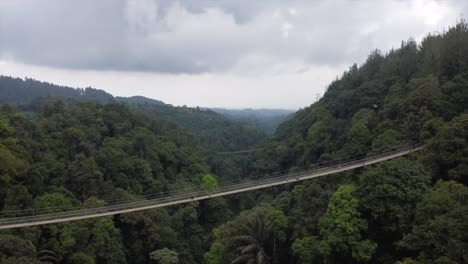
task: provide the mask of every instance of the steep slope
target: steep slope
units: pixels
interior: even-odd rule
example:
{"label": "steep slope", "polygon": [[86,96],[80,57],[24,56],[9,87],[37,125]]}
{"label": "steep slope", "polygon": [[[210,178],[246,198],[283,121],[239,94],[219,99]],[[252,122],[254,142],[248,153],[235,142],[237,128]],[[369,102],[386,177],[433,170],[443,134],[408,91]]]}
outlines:
{"label": "steep slope", "polygon": [[27,78],[23,79],[0,76],[0,103],[8,103],[20,111],[26,111],[35,113],[45,111],[44,106],[49,101],[61,100],[68,104],[73,105],[80,102],[119,103],[127,106],[133,112],[150,118],[169,122],[195,136],[198,148],[215,173],[227,178],[238,178],[249,173],[246,169],[252,166],[248,155],[238,155],[220,156],[215,153],[222,152],[252,149],[266,139],[266,134],[255,124],[247,120],[234,120],[208,109],[192,108],[184,106],[180,107],[166,104],[161,101],[140,96],[126,97],[115,97],[101,90],[92,88],[78,89],[56,85]]}
{"label": "steep slope", "polygon": [[[272,140],[262,146],[264,150],[243,163],[232,163],[227,158],[220,167],[229,169],[233,178],[237,175],[300,170],[306,166],[379,153],[403,144],[425,144],[421,154],[397,159],[364,169],[281,188],[223,199],[215,199],[183,206],[107,218],[0,233],[0,263],[33,263],[49,257],[64,263],[151,263],[151,257],[167,256],[172,262],[217,264],[224,263],[398,263],[467,263],[468,231],[468,143],[468,24],[462,21],[445,32],[427,36],[419,46],[413,39],[384,55],[375,50],[361,66],[354,65],[330,86],[321,101],[297,112],[292,119],[281,125]],[[159,192],[163,190],[216,187],[217,181],[202,158],[216,146],[236,142],[243,147],[252,144],[236,128],[225,134],[231,123],[208,111],[186,108],[156,108],[157,103],[137,100],[129,105],[84,103],[67,105],[55,100],[44,102],[35,118],[27,118],[8,107],[3,107],[0,116],[0,197],[2,211],[29,209],[41,210],[74,206],[94,206],[115,200],[133,200],[138,194]],[[186,120],[187,130],[173,123],[177,120]],[[211,156],[210,164],[218,164],[217,156]],[[189,127],[196,135],[187,132]]]}
{"label": "steep slope", "polygon": [[33,79],[27,78],[24,79],[16,78],[0,75],[0,103],[9,103],[14,105],[23,104],[28,104],[39,98],[50,97],[55,97],[65,99],[70,99],[78,101],[113,102],[115,97],[103,91],[89,87],[84,89],[77,89],[69,87],[56,85],[50,83],[37,81]]}
{"label": "steep slope", "polygon": [[[361,67],[354,65],[338,79],[329,85],[325,94],[318,102],[297,112],[293,118],[280,126],[270,148],[283,147],[289,152],[278,156],[285,156],[288,160],[276,160],[285,168],[307,165],[308,163],[352,155],[361,155],[403,142],[410,143],[423,142],[427,136],[430,124],[438,121],[447,122],[465,112],[468,104],[468,94],[466,89],[468,82],[468,38],[466,22],[461,23],[440,35],[428,35],[419,46],[413,39],[402,43],[400,48],[383,55],[375,50]],[[272,152],[272,158],[277,155]]]}
{"label": "steep slope", "polygon": [[[0,111],[0,208],[3,212],[27,210],[34,209],[37,213],[48,208],[55,208],[56,212],[75,206],[96,206],[108,203],[131,201],[144,194],[157,194],[174,189],[193,188],[199,185],[203,176],[209,173],[209,166],[205,164],[196,148],[196,142],[193,136],[165,121],[158,121],[134,114],[122,105],[110,104],[81,103],[73,106],[67,106],[60,100],[44,105],[45,110],[32,120],[5,105]],[[181,228],[160,223],[156,216],[137,214],[129,217],[115,218],[106,218],[78,223],[41,227],[35,230],[21,230],[29,240],[23,248],[16,244],[16,253],[9,254],[9,243],[16,243],[23,240],[19,237],[14,237],[4,232],[0,236],[0,261],[7,257],[10,264],[20,262],[14,256],[25,257],[21,263],[28,263],[37,256],[19,252],[32,252],[28,246],[31,242],[40,250],[45,249],[53,251],[58,261],[64,263],[82,263],[83,259],[92,259],[100,263],[126,263],[126,257],[135,256],[134,261],[140,263],[149,257],[148,253],[141,255],[140,251],[149,252],[155,244],[141,245],[131,250],[127,244],[133,236],[125,232],[149,231],[150,227],[131,227],[147,218],[152,219],[152,226],[166,225],[165,230],[175,237],[162,238],[158,243],[169,243],[170,239],[186,240],[191,227]],[[157,213],[167,214],[165,210]]]}
{"label": "steep slope", "polygon": [[317,102],[297,112],[292,119],[280,125],[272,140],[263,146],[265,150],[256,156],[256,173],[261,174],[280,170],[297,171],[316,163],[326,163],[379,153],[404,144],[424,144],[425,148],[419,155],[398,159],[362,170],[308,182],[288,188],[281,188],[260,193],[256,197],[259,207],[247,211],[216,229],[213,234],[215,239],[205,257],[208,263],[214,259],[248,261],[251,256],[260,256],[274,263],[467,263],[466,249],[468,238],[466,216],[468,209],[468,111],[468,24],[463,20],[445,32],[426,36],[420,45],[411,39],[385,55],[375,50],[361,66],[354,65],[339,78],[331,83],[323,97]]}

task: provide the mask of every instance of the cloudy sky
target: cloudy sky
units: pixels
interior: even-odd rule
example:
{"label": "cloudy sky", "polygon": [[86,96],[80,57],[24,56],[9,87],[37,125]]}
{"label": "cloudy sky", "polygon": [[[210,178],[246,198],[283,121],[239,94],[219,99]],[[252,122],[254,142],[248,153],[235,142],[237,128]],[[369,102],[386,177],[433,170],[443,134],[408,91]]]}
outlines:
{"label": "cloudy sky", "polygon": [[240,108],[249,107],[287,108],[294,109],[308,105],[324,92],[327,85],[353,63],[362,63],[370,51],[377,48],[385,52],[411,37],[419,40],[430,32],[444,30],[462,16],[468,15],[468,5],[465,0],[408,0],[386,1],[356,0],[352,1],[316,0],[254,0],[79,0],[0,0],[0,74],[25,77],[76,87],[95,87],[120,96],[142,95],[178,105]]}

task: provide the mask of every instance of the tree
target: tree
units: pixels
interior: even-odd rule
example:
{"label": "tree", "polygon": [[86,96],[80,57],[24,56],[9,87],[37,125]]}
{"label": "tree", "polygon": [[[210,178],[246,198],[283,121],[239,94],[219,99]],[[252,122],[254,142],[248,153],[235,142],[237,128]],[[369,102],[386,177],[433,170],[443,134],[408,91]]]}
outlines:
{"label": "tree", "polygon": [[456,74],[465,72],[468,68],[468,24],[465,19],[461,19],[455,26],[449,28],[443,35],[444,41],[441,52],[442,52],[441,65],[443,70],[442,74],[447,78],[455,76]]}
{"label": "tree", "polygon": [[401,144],[402,146],[402,138],[401,134],[397,131],[392,129],[388,129],[383,133],[379,135],[372,141],[372,145],[371,150],[369,154],[379,154],[383,153],[387,151],[391,151],[394,148],[398,148]]}
{"label": "tree", "polygon": [[341,185],[333,195],[330,200],[327,210],[320,220],[319,225],[320,232],[322,239],[320,244],[321,253],[332,261],[344,262],[348,262],[351,257],[357,261],[362,262],[367,262],[371,259],[376,247],[375,243],[365,238],[362,234],[366,232],[368,227],[367,222],[361,215],[358,209],[359,205],[359,201],[355,195],[356,188],[352,185]]}
{"label": "tree", "polygon": [[449,105],[451,109],[446,109],[458,113],[462,113],[468,101],[468,96],[466,92],[466,88],[468,84],[468,73],[464,73],[458,75],[454,77],[454,79],[443,84],[441,87],[442,92],[448,96]]}
{"label": "tree", "polygon": [[59,263],[59,259],[56,253],[52,251],[48,250],[42,250],[37,253],[37,258],[40,262],[41,263],[46,263],[57,264]]}
{"label": "tree", "polygon": [[304,237],[313,234],[318,235],[318,225],[320,217],[325,213],[330,199],[337,187],[336,187],[339,183],[333,180],[333,184],[326,184],[325,180],[320,179],[313,181],[306,181],[299,185],[295,186],[291,193],[292,197],[290,208],[289,218],[293,232],[293,237]]}
{"label": "tree", "polygon": [[28,209],[32,206],[33,202],[32,196],[31,195],[26,187],[18,185],[17,185],[10,187],[7,192],[6,195],[4,203],[5,203],[4,208],[5,211],[12,211]]}
{"label": "tree", "polygon": [[423,195],[429,187],[431,179],[420,163],[414,160],[410,160],[405,158],[398,158],[367,169],[363,173],[360,178],[357,193],[360,199],[360,203],[365,213],[368,213],[375,222],[376,220],[376,225],[384,230],[395,232],[401,232],[408,230],[416,204],[421,200]]}
{"label": "tree", "polygon": [[468,185],[468,145],[466,141],[468,137],[468,114],[461,114],[441,127],[439,129],[434,137],[428,141],[426,154],[424,158],[426,166],[430,168],[435,178],[438,178],[454,180]]}
{"label": "tree", "polygon": [[150,259],[157,261],[157,263],[162,264],[177,264],[179,263],[178,254],[174,251],[170,250],[167,248],[162,248],[164,249],[157,250],[150,253]]}
{"label": "tree", "polygon": [[304,264],[317,263],[320,255],[320,246],[319,248],[320,243],[318,239],[316,237],[312,236],[308,236],[301,239],[296,239],[292,245],[291,249],[292,249],[293,253],[299,260],[299,264]]}
{"label": "tree", "polygon": [[284,212],[278,209],[271,209],[267,212],[266,219],[267,223],[272,223],[273,227],[274,236],[273,237],[273,251],[272,255],[273,259],[272,263],[279,263],[278,256],[278,250],[280,243],[285,241],[287,238],[288,219],[285,215]]}
{"label": "tree", "polygon": [[32,262],[35,258],[36,254],[36,250],[32,243],[15,236],[11,235],[0,235],[0,261],[4,256],[8,262],[11,257],[11,262],[8,263],[14,263],[13,259],[20,258],[26,258],[24,259]]}
{"label": "tree", "polygon": [[81,150],[81,145],[84,140],[84,134],[80,129],[73,127],[71,127],[64,131],[64,141],[69,150],[69,155],[70,159],[73,159],[77,153]]}
{"label": "tree", "polygon": [[373,110],[367,109],[361,109],[356,113],[355,113],[351,121],[351,126],[347,134],[347,139],[346,143],[343,147],[343,154],[347,157],[360,156],[364,156],[369,150],[369,146],[372,141],[371,132],[369,128],[371,123],[372,119],[374,119],[375,113]]}
{"label": "tree", "polygon": [[224,256],[226,253],[226,248],[223,244],[218,242],[215,242],[211,244],[209,251],[204,254],[203,259],[203,263],[206,264],[224,264]]}
{"label": "tree", "polygon": [[415,220],[411,232],[407,233],[400,244],[404,248],[411,251],[416,258],[423,263],[468,263],[468,254],[467,250],[468,246],[468,188],[458,183],[452,181],[446,182],[439,180],[432,190],[425,194],[423,200],[417,205]]}
{"label": "tree", "polygon": [[409,230],[413,219],[416,206],[430,186],[431,178],[429,174],[417,160],[411,160],[404,158],[398,158],[386,162],[366,169],[360,177],[357,193],[360,200],[361,209],[364,214],[369,220],[369,228],[370,238],[378,243],[377,254],[380,259],[377,261],[396,261],[398,253],[394,243],[402,238],[403,234]]}
{"label": "tree", "polygon": [[98,195],[99,189],[103,183],[102,174],[93,158],[88,158],[81,154],[76,156],[76,160],[71,163],[69,167],[69,172],[66,183],[68,188],[81,198],[82,202],[93,195]]}
{"label": "tree", "polygon": [[241,225],[242,234],[234,237],[233,240],[238,247],[239,256],[234,259],[231,263],[236,264],[248,263],[251,264],[269,264],[271,259],[267,252],[269,244],[271,242],[274,235],[274,223],[266,220],[264,214],[258,214],[245,225]]}
{"label": "tree", "polygon": [[436,115],[443,115],[442,104],[442,94],[440,89],[438,80],[433,76],[428,76],[424,78],[414,78],[408,84],[410,91],[402,105],[401,112],[404,116],[404,122],[403,126],[407,138],[417,142],[420,140],[419,135],[425,122],[429,121],[431,119]]}
{"label": "tree", "polygon": [[208,191],[208,190],[212,190],[218,187],[218,183],[217,179],[213,176],[209,174],[203,176],[200,185],[200,189]]}
{"label": "tree", "polygon": [[71,260],[70,259],[71,264],[94,264],[96,263],[94,258],[82,252],[77,252],[72,255]]}
{"label": "tree", "polygon": [[125,257],[124,249],[121,241],[122,241],[120,230],[115,227],[113,222],[111,218],[105,218],[92,223],[92,229],[90,243],[90,248],[94,250],[96,257],[96,261],[99,263],[112,263],[121,264],[127,263]]}
{"label": "tree", "polygon": [[60,193],[53,193],[51,194],[47,193],[37,198],[34,201],[34,208],[37,209],[37,212],[47,213],[58,212],[64,211],[72,208],[73,206],[73,200]]}
{"label": "tree", "polygon": [[22,172],[26,165],[23,161],[15,156],[8,148],[4,146],[0,139],[0,208],[3,208],[5,200],[5,196],[7,195],[8,191],[7,189],[10,185],[12,181],[16,176]]}
{"label": "tree", "polygon": [[200,215],[200,218],[205,218],[205,222],[210,226],[213,226],[220,223],[224,222],[232,217],[232,213],[226,200],[220,196],[216,198],[212,198],[208,200],[201,201],[199,207],[203,215]]}

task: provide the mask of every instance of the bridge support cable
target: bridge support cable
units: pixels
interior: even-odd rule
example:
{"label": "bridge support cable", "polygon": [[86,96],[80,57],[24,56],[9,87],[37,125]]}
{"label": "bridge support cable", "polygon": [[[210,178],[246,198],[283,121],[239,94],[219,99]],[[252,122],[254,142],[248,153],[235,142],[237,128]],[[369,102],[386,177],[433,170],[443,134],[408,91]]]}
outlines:
{"label": "bridge support cable", "polygon": [[163,207],[218,197],[276,186],[315,178],[341,172],[347,171],[381,162],[409,154],[423,148],[421,147],[409,147],[359,159],[297,172],[254,179],[245,180],[237,182],[225,183],[217,188],[210,190],[197,190],[189,192],[177,193],[146,200],[139,200],[131,202],[102,206],[103,207],[88,208],[59,212],[43,214],[37,214],[33,210],[33,214],[27,216],[0,218],[0,229],[6,229],[50,224],[115,215]]}

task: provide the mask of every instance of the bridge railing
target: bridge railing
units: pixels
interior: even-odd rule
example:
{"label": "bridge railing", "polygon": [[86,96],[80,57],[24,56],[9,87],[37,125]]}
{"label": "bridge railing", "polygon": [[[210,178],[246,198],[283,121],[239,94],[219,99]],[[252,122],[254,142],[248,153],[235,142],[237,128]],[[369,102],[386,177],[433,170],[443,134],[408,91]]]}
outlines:
{"label": "bridge railing", "polygon": [[[277,185],[291,182],[295,182],[305,177],[315,177],[318,175],[333,171],[346,170],[354,166],[363,166],[368,162],[376,162],[380,159],[386,158],[404,153],[408,153],[419,149],[415,147],[406,147],[408,148],[398,149],[384,153],[365,157],[360,159],[329,165],[318,166],[312,169],[279,175],[269,175],[259,178],[239,180],[236,181],[222,182],[219,187],[208,190],[196,190],[188,192],[168,194],[164,195],[160,194],[154,194],[154,196],[146,196],[148,199],[134,201],[91,208],[84,208],[73,210],[68,210],[56,207],[51,209],[63,209],[66,211],[47,213],[43,213],[39,210],[32,210],[20,212],[14,212],[15,216],[0,218],[0,228],[5,225],[35,222],[41,222],[56,219],[76,217],[105,213],[109,213],[161,204],[162,205],[171,203],[196,201],[199,200],[219,196],[224,193],[248,188],[265,186],[270,184]],[[20,216],[21,213],[30,214]],[[8,213],[3,213],[4,217]]]}

